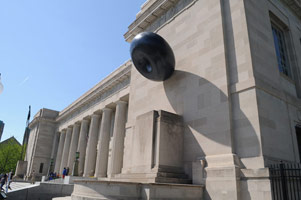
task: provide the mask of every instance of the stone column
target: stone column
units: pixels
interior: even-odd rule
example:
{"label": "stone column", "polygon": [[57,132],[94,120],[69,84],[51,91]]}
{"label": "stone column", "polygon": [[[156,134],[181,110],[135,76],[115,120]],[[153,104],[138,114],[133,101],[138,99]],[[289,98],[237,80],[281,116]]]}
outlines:
{"label": "stone column", "polygon": [[71,141],[69,153],[67,168],[68,166],[71,172],[72,171],[74,162],[75,160],[75,154],[77,149],[79,136],[80,125],[78,124],[74,124],[73,129]]}
{"label": "stone column", "polygon": [[55,166],[55,170],[53,170],[57,173],[61,174],[62,172],[61,173],[60,168],[62,157],[63,148],[65,140],[66,132],[67,131],[63,130],[60,135],[59,145],[58,148],[57,152]]}
{"label": "stone column", "polygon": [[108,176],[111,177],[117,174],[121,173],[122,166],[123,160],[124,143],[125,127],[127,111],[127,102],[121,101],[117,101],[116,104],[115,120],[113,132],[113,141],[112,152],[111,163],[110,167],[108,171]]}
{"label": "stone column", "polygon": [[89,128],[89,121],[84,119],[83,121],[82,119],[81,125],[79,139],[78,145],[77,152],[79,152],[79,167],[78,172],[79,170],[79,176],[82,176],[84,171],[84,166],[86,150],[87,143],[87,139]]}
{"label": "stone column", "polygon": [[59,132],[55,132],[54,135],[52,145],[51,159],[52,159],[56,156],[58,148],[58,144],[60,139],[60,134]]}
{"label": "stone column", "polygon": [[98,132],[100,119],[100,115],[96,114],[93,114],[91,118],[90,128],[89,132],[89,136],[87,146],[85,159],[84,172],[83,176],[86,177],[93,176],[95,171],[96,153],[96,149],[98,137]]}
{"label": "stone column", "polygon": [[72,128],[68,128],[67,127],[66,136],[63,149],[62,158],[60,169],[60,173],[62,173],[62,172],[65,166],[66,168],[67,166],[68,158],[70,146],[71,139],[72,133]]}
{"label": "stone column", "polygon": [[52,150],[51,155],[50,159],[51,158],[49,167],[48,174],[51,172],[55,172],[53,171],[54,169],[54,165],[53,167],[54,162],[54,158],[55,158],[57,153],[59,141],[59,137],[60,133],[59,132],[55,132],[54,135],[52,145]]}
{"label": "stone column", "polygon": [[97,156],[95,173],[94,177],[106,177],[107,173],[108,158],[109,148],[110,135],[112,110],[108,108],[104,108],[103,111],[101,123],[97,149]]}

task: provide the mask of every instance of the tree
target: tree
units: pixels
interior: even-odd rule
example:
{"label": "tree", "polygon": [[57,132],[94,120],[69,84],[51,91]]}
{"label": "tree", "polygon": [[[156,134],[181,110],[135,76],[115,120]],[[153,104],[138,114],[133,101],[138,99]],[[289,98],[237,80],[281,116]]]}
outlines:
{"label": "tree", "polygon": [[6,173],[12,170],[12,169],[15,170],[16,168],[17,163],[20,158],[21,150],[22,152],[22,147],[18,141],[13,137],[10,138],[0,143],[0,173]]}

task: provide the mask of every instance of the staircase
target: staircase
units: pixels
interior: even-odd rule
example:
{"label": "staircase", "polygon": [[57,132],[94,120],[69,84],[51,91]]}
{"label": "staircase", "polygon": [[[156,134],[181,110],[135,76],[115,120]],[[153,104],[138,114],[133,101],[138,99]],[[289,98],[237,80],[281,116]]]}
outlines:
{"label": "staircase", "polygon": [[116,175],[111,179],[114,181],[134,182],[149,183],[164,183],[183,184],[191,184],[192,182],[192,180],[188,178],[188,176],[187,175],[183,173],[165,172],[159,172],[155,173],[140,173],[120,174]]}

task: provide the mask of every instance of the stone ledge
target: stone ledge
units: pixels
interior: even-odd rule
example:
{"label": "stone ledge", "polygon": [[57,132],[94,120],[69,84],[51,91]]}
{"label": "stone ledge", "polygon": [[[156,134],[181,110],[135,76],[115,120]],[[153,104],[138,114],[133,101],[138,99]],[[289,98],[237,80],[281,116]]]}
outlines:
{"label": "stone ledge", "polygon": [[282,0],[283,2],[287,4],[292,11],[300,18],[301,18],[301,0]]}
{"label": "stone ledge", "polygon": [[260,169],[241,169],[241,179],[268,179],[270,177],[269,170],[268,168],[262,168]]}
{"label": "stone ledge", "polygon": [[129,42],[139,33],[146,29],[148,26],[161,16],[170,8],[176,4],[179,0],[159,0],[155,1],[148,1],[144,4],[144,8],[142,5],[142,10],[137,14],[136,19],[128,28],[128,30],[124,35],[125,40]]}

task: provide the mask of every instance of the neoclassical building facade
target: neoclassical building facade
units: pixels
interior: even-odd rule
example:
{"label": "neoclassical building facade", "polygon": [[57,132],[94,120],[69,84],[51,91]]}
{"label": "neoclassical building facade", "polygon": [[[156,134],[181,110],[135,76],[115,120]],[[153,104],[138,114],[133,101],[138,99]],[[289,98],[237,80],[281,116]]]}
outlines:
{"label": "neoclassical building facade", "polygon": [[[106,181],[116,182],[180,184],[187,186],[176,191],[185,191],[176,197],[171,191],[169,198],[196,199],[272,199],[268,165],[282,161],[292,163],[300,163],[301,131],[301,0],[147,0],[124,36],[129,43],[139,32],[150,31],[159,34],[169,43],[175,55],[176,63],[175,71],[169,79],[159,82],[148,80],[137,71],[131,60],[128,61],[62,111],[55,111],[43,108],[37,113],[30,125],[31,130],[26,154],[27,176],[34,170],[41,176],[53,171],[61,174],[64,167],[69,167],[71,172],[74,165],[76,152],[79,152],[78,176],[92,178],[94,182],[75,181],[73,197],[80,196],[78,191],[86,190],[94,194],[96,190],[89,190],[89,185],[102,184]],[[146,198],[160,198],[159,191],[155,194],[150,192]]]}

